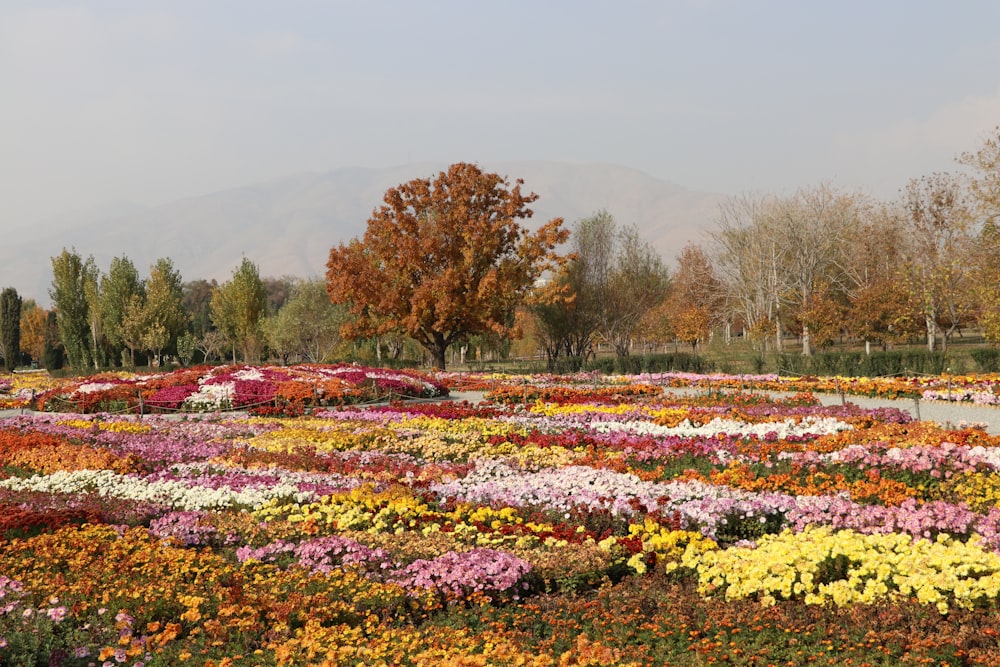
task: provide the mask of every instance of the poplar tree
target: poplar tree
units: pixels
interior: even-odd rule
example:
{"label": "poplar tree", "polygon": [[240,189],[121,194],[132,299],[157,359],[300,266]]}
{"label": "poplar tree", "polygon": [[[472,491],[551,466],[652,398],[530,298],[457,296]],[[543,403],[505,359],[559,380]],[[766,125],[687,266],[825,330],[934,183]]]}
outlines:
{"label": "poplar tree", "polygon": [[258,361],[263,345],[261,322],[267,307],[267,294],[256,265],[247,258],[243,258],[241,265],[235,270],[231,279],[213,290],[210,304],[211,318],[214,325],[225,335],[232,345],[234,350],[239,349],[245,362],[252,363]]}
{"label": "poplar tree", "polygon": [[92,256],[85,260],[74,250],[70,251],[64,248],[61,254],[51,259],[53,270],[53,279],[49,294],[55,310],[59,337],[69,365],[76,370],[88,367],[92,360],[92,338],[90,326],[89,309],[86,297],[86,285],[89,280],[96,280],[97,269]]}

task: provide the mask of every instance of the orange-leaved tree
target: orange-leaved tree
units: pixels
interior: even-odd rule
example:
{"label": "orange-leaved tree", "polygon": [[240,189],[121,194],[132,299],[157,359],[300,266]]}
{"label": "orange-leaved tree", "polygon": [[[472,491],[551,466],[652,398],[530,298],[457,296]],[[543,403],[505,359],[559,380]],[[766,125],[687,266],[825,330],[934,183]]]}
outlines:
{"label": "orange-leaved tree", "polygon": [[401,330],[429,351],[437,368],[444,369],[446,348],[465,337],[492,331],[501,335],[515,334],[515,311],[541,275],[563,262],[555,248],[569,236],[560,218],[553,219],[531,234],[517,221],[533,216],[527,205],[538,199],[536,193],[522,194],[520,178],[511,186],[506,177],[484,172],[475,164],[456,163],[433,179],[415,179],[386,191],[383,205],[372,213],[364,237],[331,249],[327,266],[327,292],[332,302],[347,304],[354,318],[341,329],[345,337],[373,336]]}

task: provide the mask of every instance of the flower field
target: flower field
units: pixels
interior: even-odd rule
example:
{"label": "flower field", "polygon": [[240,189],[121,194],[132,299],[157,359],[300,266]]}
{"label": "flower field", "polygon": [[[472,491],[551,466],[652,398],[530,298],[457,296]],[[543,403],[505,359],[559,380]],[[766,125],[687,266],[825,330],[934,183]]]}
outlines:
{"label": "flower field", "polygon": [[[656,665],[918,665],[1000,665],[1000,439],[975,429],[949,430],[893,409],[820,406],[803,383],[789,398],[770,399],[753,391],[769,388],[767,378],[632,377],[589,386],[583,378],[422,375],[351,367],[222,368],[143,377],[109,376],[33,388],[36,412],[0,419],[0,665]],[[487,391],[484,403],[399,401],[398,397],[444,395],[446,387]],[[676,385],[727,390],[675,393]],[[238,406],[257,414],[218,412]]]}
{"label": "flower field", "polygon": [[74,380],[56,381],[30,376],[24,379],[14,376],[20,386],[0,386],[0,393],[6,389],[7,397],[5,407],[30,407],[49,412],[109,413],[126,414],[211,412],[247,410],[257,414],[278,414],[293,416],[314,408],[406,398],[432,398],[447,395],[447,388],[429,376],[416,373],[345,364],[335,365],[304,364],[289,367],[199,366],[158,374],[107,373]]}

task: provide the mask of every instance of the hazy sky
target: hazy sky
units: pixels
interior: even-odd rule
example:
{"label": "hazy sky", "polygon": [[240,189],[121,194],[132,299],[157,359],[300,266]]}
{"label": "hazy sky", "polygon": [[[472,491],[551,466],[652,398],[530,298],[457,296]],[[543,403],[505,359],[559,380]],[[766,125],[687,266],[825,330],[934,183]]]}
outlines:
{"label": "hazy sky", "polygon": [[0,0],[0,213],[5,224],[30,222],[58,212],[114,201],[154,204],[293,174],[349,166],[385,167],[417,162],[546,160],[619,163],[695,190],[723,192],[785,192],[826,181],[890,199],[909,178],[955,168],[954,155],[977,148],[1000,120],[1000,2],[844,0],[673,0],[393,1],[204,0],[67,2]]}

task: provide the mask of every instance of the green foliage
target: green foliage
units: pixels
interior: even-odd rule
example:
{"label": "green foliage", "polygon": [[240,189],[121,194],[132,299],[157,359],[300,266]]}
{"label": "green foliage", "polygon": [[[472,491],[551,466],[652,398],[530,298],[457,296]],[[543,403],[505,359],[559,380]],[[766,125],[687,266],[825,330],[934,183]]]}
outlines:
{"label": "green foliage", "polygon": [[88,367],[92,361],[92,336],[90,326],[90,312],[86,297],[86,283],[96,280],[97,269],[91,256],[85,262],[77,252],[64,249],[60,255],[52,258],[53,280],[49,294],[56,312],[59,337],[62,343],[69,365],[77,370]]}
{"label": "green foliage", "polygon": [[64,349],[60,340],[57,322],[57,314],[53,311],[49,311],[46,316],[46,321],[44,331],[44,336],[42,360],[43,367],[51,372],[62,368],[64,361]]}
{"label": "green foliage", "polygon": [[21,299],[15,288],[9,287],[0,292],[0,350],[2,350],[4,367],[7,372],[13,371],[19,363],[20,357],[20,325]]}
{"label": "green foliage", "polygon": [[311,362],[318,363],[331,360],[341,342],[340,330],[347,318],[347,309],[344,305],[331,303],[326,292],[325,282],[317,278],[296,283],[291,291],[291,295],[277,313],[263,321],[263,330],[271,351],[286,362],[293,354]]}
{"label": "green foliage", "polygon": [[548,364],[545,369],[534,369],[540,372],[545,371],[563,374],[584,371],[596,371],[606,374],[629,374],[675,372],[707,373],[715,370],[711,361],[704,357],[688,353],[659,353],[653,354],[606,357],[584,360],[579,357],[561,357]]}
{"label": "green foliage", "polygon": [[126,345],[123,331],[127,309],[135,296],[143,297],[145,287],[133,262],[126,256],[112,258],[108,272],[101,276],[98,293],[90,301],[90,308],[97,311],[103,330],[103,334],[111,348],[109,358],[116,358],[121,356],[120,352]]}
{"label": "green foliage", "polygon": [[252,363],[259,360],[263,339],[261,323],[267,309],[267,294],[256,265],[247,258],[243,258],[241,265],[235,270],[231,279],[213,291],[210,304],[212,322],[242,353],[244,361]]}
{"label": "green foliage", "polygon": [[166,349],[173,345],[187,324],[188,314],[183,305],[183,289],[180,273],[174,269],[171,259],[161,258],[150,268],[150,277],[147,283],[144,313],[147,324],[142,340],[144,349],[158,356]]}
{"label": "green foliage", "polygon": [[969,350],[969,355],[975,363],[979,371],[989,373],[1000,372],[1000,349],[993,347],[986,347],[982,348],[976,348]]}
{"label": "green foliage", "polygon": [[798,375],[861,377],[886,376],[910,374],[941,374],[949,368],[951,361],[943,352],[922,350],[900,350],[896,351],[879,352],[868,355],[860,351],[823,353],[810,356],[792,354],[783,354],[778,356],[778,368],[780,373]]}

